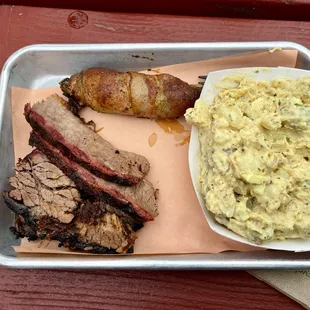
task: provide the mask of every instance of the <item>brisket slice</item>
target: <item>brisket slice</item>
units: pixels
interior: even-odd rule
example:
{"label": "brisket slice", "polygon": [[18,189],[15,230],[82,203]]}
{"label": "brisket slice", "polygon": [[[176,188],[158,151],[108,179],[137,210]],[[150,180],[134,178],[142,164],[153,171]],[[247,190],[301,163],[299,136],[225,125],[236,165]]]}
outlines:
{"label": "brisket slice", "polygon": [[125,212],[138,215],[142,220],[143,222],[152,220],[158,215],[156,197],[157,192],[149,181],[145,180],[144,179],[134,186],[126,187],[110,182],[96,176],[89,171],[67,157],[58,149],[46,141],[36,132],[31,133],[29,144],[37,148],[48,157],[50,161],[63,171],[75,184],[82,194],[83,193],[88,200],[90,197],[94,200],[104,200],[109,204],[116,207]]}
{"label": "brisket slice", "polygon": [[143,156],[128,152],[115,149],[112,145],[85,125],[85,123],[77,116],[72,113],[63,102],[63,99],[56,95],[52,95],[45,100],[37,103],[31,107],[29,103],[25,105],[25,117],[35,131],[39,133],[46,140],[55,147],[63,152],[64,155],[90,171],[95,175],[104,179],[124,185],[130,185],[138,183],[148,172],[150,168],[148,160]]}
{"label": "brisket slice", "polygon": [[16,201],[21,202],[30,209],[33,217],[38,217],[47,216],[56,218],[61,222],[66,223],[70,223],[74,217],[74,212],[81,200],[80,195],[74,183],[56,166],[51,163],[48,158],[37,150],[35,150],[21,160],[19,160],[16,166],[16,175],[9,178],[9,182],[14,189],[9,192],[9,197]]}

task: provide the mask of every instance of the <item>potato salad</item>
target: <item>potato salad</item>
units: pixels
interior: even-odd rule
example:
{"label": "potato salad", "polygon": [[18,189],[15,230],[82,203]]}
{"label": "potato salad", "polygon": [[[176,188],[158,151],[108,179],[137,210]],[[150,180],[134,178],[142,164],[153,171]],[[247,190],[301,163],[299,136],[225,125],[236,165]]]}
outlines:
{"label": "potato salad", "polygon": [[310,237],[310,77],[295,80],[287,79],[277,79],[270,81],[256,81],[246,76],[237,76],[229,78],[235,85],[224,88],[216,95],[213,102],[208,102],[198,99],[194,108],[188,109],[185,116],[188,123],[192,124],[198,128],[200,145],[200,190],[203,195],[207,209],[214,214],[216,221],[238,234],[257,244],[261,244],[265,241],[299,238],[305,239]]}

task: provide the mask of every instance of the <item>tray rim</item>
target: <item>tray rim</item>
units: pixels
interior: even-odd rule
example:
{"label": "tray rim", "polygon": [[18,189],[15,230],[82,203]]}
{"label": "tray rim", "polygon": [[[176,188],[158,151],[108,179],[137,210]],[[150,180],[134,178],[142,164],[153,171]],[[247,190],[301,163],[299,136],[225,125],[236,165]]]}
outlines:
{"label": "tray rim", "polygon": [[[47,255],[37,255],[36,257],[29,255],[12,257],[4,255],[0,253],[0,265],[15,268],[30,268],[83,269],[163,269],[194,270],[253,269],[305,269],[310,268],[310,258],[296,259],[290,257],[275,259],[260,257],[254,260],[246,258],[225,260],[223,259],[212,259],[204,257],[211,254],[190,254],[168,255],[109,256],[110,257],[96,256],[74,256],[74,260],[71,255],[59,255],[50,257]],[[182,42],[166,43],[119,43],[69,44],[34,44],[23,47],[12,54],[6,61],[3,67],[0,78],[0,138],[1,140],[4,107],[10,74],[16,61],[25,54],[35,52],[67,52],[74,51],[82,52],[87,51],[100,52],[118,50],[120,49],[128,51],[139,49],[142,52],[150,49],[159,50],[164,49],[166,50],[179,48],[191,50],[196,50],[203,49],[204,51],[217,49],[222,50],[234,49],[234,51],[267,51],[272,48],[279,47],[283,49],[294,49],[306,56],[310,60],[310,51],[304,46],[295,42],[285,41],[262,41],[258,42],[190,42],[186,43]]]}

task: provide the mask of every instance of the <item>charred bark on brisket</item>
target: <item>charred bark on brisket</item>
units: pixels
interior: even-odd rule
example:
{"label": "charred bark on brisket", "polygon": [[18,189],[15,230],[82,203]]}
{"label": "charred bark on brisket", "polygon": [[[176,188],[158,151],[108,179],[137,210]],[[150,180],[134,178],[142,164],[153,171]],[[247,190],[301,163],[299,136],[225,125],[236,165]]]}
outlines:
{"label": "charred bark on brisket", "polygon": [[58,240],[63,245],[71,249],[75,249],[98,253],[124,253],[131,251],[136,236],[133,230],[141,227],[141,220],[133,218],[119,210],[112,207],[101,201],[95,202],[83,201],[77,191],[73,182],[63,174],[61,170],[55,166],[38,150],[34,150],[31,154],[27,155],[24,159],[19,161],[16,167],[16,175],[8,180],[14,188],[9,193],[2,193],[7,206],[15,213],[15,227],[10,228],[17,238],[25,237],[31,240],[41,239]]}
{"label": "charred bark on brisket", "polygon": [[8,193],[4,192],[2,195],[5,201],[7,206],[15,213],[15,226],[9,228],[14,234],[17,238],[22,238],[26,237],[30,241],[38,239],[37,230],[37,222],[31,215],[28,208],[23,204],[16,202],[14,199],[10,198]]}
{"label": "charred bark on brisket", "polygon": [[[39,218],[34,218],[29,210],[29,208],[22,204],[15,201],[9,197],[8,193],[2,193],[7,206],[16,214],[15,222],[15,226],[10,228],[10,229],[17,238],[27,238],[30,242],[38,239],[43,240],[56,240],[60,242],[59,247],[63,246],[73,250],[83,250],[91,253],[104,254],[108,254],[133,253],[133,244],[135,239],[135,235],[127,225],[128,232],[131,235],[129,239],[125,241],[125,246],[123,248],[119,248],[106,247],[90,240],[81,235],[81,231],[77,226],[78,219],[68,224],[60,222],[58,219],[47,216],[43,216]],[[84,225],[94,225],[94,223],[89,222]],[[98,226],[100,219],[97,218],[96,222]],[[86,211],[80,210],[81,214]],[[127,241],[129,241],[127,246],[126,243]]]}

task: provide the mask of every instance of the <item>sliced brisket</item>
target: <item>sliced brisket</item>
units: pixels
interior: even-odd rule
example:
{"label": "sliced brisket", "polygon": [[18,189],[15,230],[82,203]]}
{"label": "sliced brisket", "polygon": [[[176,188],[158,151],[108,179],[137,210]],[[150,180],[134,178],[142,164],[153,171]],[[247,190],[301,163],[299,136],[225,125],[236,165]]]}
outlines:
{"label": "sliced brisket", "polygon": [[79,164],[97,176],[109,181],[115,182],[124,185],[129,185],[138,183],[148,173],[150,166],[148,161],[145,157],[129,152],[123,151],[116,149],[108,142],[85,125],[85,123],[77,116],[72,113],[63,102],[63,99],[56,95],[52,95],[45,100],[35,104],[31,107],[29,103],[25,107],[25,117],[35,131],[39,133],[45,140],[58,149],[67,157]]}
{"label": "sliced brisket", "polygon": [[156,199],[156,191],[150,182],[144,179],[135,185],[128,187],[109,182],[92,174],[89,170],[85,169],[74,161],[67,157],[57,148],[43,139],[37,132],[32,132],[29,143],[37,148],[48,157],[50,161],[63,171],[75,184],[80,191],[86,195],[87,199],[91,196],[93,200],[104,200],[111,205],[118,207],[121,210],[130,214],[137,214],[144,221],[151,221],[158,213]]}
{"label": "sliced brisket", "polygon": [[80,195],[74,183],[56,166],[51,163],[45,155],[41,154],[38,150],[34,150],[33,152],[26,156],[23,160],[19,160],[16,166],[16,175],[10,178],[9,179],[9,183],[15,188],[9,192],[9,197],[22,203],[31,210],[31,214],[35,217],[46,216],[57,218],[60,222],[67,223],[71,222],[74,216],[73,213],[81,200]]}
{"label": "sliced brisket", "polygon": [[133,230],[141,228],[142,224],[140,219],[132,217],[125,213],[101,201],[93,202],[82,200],[73,182],[58,168],[54,165],[39,150],[35,150],[18,163],[16,169],[16,175],[8,180],[14,189],[3,195],[8,206],[16,215],[15,227],[11,228],[17,237],[26,237],[30,240],[43,239],[58,240],[66,247],[99,253],[124,253],[131,250],[136,237]]}

